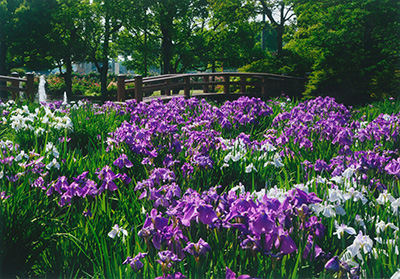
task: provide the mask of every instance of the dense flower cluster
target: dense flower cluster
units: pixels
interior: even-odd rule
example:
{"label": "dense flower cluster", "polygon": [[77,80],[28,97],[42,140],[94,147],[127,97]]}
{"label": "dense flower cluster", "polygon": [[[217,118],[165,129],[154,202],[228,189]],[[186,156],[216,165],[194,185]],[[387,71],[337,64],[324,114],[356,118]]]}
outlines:
{"label": "dense flower cluster", "polygon": [[[344,270],[351,276],[358,276],[361,253],[372,255],[374,244],[368,235],[357,233],[353,227],[335,223],[336,234],[339,239],[344,238],[346,233],[355,238],[342,258],[328,261],[328,255],[316,242],[316,238],[324,238],[326,229],[319,218],[333,218],[346,215],[347,208],[352,204],[372,205],[371,191],[380,196],[375,202],[384,204],[389,203],[395,211],[398,199],[381,197],[388,187],[380,179],[385,173],[398,178],[400,167],[396,151],[385,149],[385,142],[396,143],[399,126],[398,116],[381,115],[371,123],[351,119],[351,111],[331,98],[317,98],[298,105],[277,115],[271,124],[278,129],[267,130],[263,141],[250,140],[250,136],[243,133],[231,139],[224,139],[218,129],[214,130],[217,124],[226,129],[252,123],[256,118],[244,116],[245,106],[240,106],[250,101],[239,100],[237,105],[243,110],[232,114],[232,102],[215,109],[203,101],[177,99],[165,105],[155,102],[149,105],[140,104],[132,112],[131,123],[124,123],[109,142],[113,144],[125,143],[136,153],[148,158],[142,161],[153,167],[148,179],[138,182],[135,190],[141,190],[141,198],[152,200],[154,208],[148,217],[140,233],[147,244],[151,243],[157,249],[168,248],[182,258],[188,250],[185,246],[188,242],[182,227],[191,227],[201,223],[212,229],[229,231],[236,228],[240,233],[240,248],[258,253],[278,257],[298,251],[298,246],[292,236],[296,226],[294,219],[302,219],[302,224],[296,229],[308,231],[304,238],[308,241],[303,250],[303,257],[325,261],[328,269],[337,262],[341,266],[350,266]],[[196,167],[214,169],[216,164],[222,169],[241,166],[245,173],[260,172],[271,166],[277,168],[285,167],[283,160],[287,156],[299,158],[306,173],[305,182],[297,185],[290,191],[267,189],[251,194],[243,190],[237,197],[235,191],[218,193],[218,186],[202,193],[189,189],[180,197],[182,191],[170,167],[180,163],[183,175],[190,175]],[[326,159],[317,158],[311,163],[305,155],[322,143],[335,148],[334,156]],[[365,232],[367,228],[362,226],[363,220],[374,218],[366,213],[353,223]],[[309,190],[314,185],[328,190],[318,197]],[[153,159],[165,153],[162,168],[155,167]],[[175,154],[184,151],[187,161],[181,162]],[[272,111],[265,109],[256,116],[270,116]],[[220,150],[219,157],[210,155],[210,150]],[[316,177],[307,178],[310,172],[317,173]],[[188,112],[183,108],[190,108],[193,113],[188,117]],[[180,235],[177,241],[171,235]],[[312,249],[314,256],[308,255]],[[361,149],[370,146],[371,150]],[[162,138],[159,142],[154,140]]]}
{"label": "dense flower cluster", "polygon": [[[186,99],[178,97],[166,103],[156,99],[148,103],[129,101],[124,104],[106,103],[102,105],[93,105],[86,101],[69,104],[58,102],[42,105],[33,111],[12,102],[0,103],[2,124],[23,138],[26,133],[37,136],[36,142],[29,147],[8,141],[0,141],[0,206],[13,200],[9,185],[17,187],[23,181],[55,198],[63,210],[79,205],[87,221],[91,219],[101,193],[107,193],[114,205],[123,199],[124,188],[130,189],[143,212],[140,223],[131,224],[132,230],[123,229],[133,216],[121,216],[133,212],[138,216],[137,208],[127,210],[103,232],[108,240],[116,242],[121,235],[123,245],[138,244],[130,250],[123,263],[139,274],[151,267],[158,278],[185,278],[188,266],[199,268],[208,260],[221,266],[221,255],[234,257],[242,265],[237,271],[231,261],[223,267],[227,278],[250,278],[254,276],[267,276],[264,269],[252,269],[253,262],[269,267],[278,265],[284,277],[285,264],[296,266],[300,263],[317,277],[325,273],[338,278],[356,278],[364,276],[370,262],[376,260],[379,264],[390,265],[400,260],[398,246],[400,239],[398,217],[400,206],[400,171],[399,142],[400,114],[382,114],[367,123],[366,118],[354,119],[351,110],[329,98],[317,98],[292,106],[290,100],[265,102],[259,99],[242,97],[237,100],[217,106],[196,98]],[[74,140],[74,131],[86,118],[74,122],[72,115],[83,108],[94,116],[107,118],[112,113],[123,118],[107,137],[93,136],[90,141],[97,140],[106,161],[90,170],[81,151],[68,153],[67,148]],[[77,159],[81,160],[79,168],[73,169]]]}
{"label": "dense flower cluster", "polygon": [[56,111],[51,110],[46,106],[41,106],[40,108],[36,108],[34,112],[31,112],[27,106],[22,106],[22,108],[14,108],[11,112],[4,114],[4,111],[8,111],[14,104],[11,100],[5,104],[5,109],[2,114],[8,116],[2,118],[2,124],[9,124],[14,130],[18,132],[27,130],[34,131],[35,135],[40,135],[44,133],[47,129],[48,126],[51,130],[53,128],[57,130],[68,129],[73,129],[73,125],[71,119],[66,115],[58,116]]}
{"label": "dense flower cluster", "polygon": [[[194,228],[200,223],[204,224],[210,229],[215,229],[222,234],[234,233],[235,229],[239,232],[240,246],[232,249],[244,249],[252,252],[254,256],[258,254],[280,257],[294,252],[298,249],[293,237],[299,234],[299,230],[304,231],[304,238],[310,246],[304,250],[303,257],[308,258],[315,237],[322,238],[326,230],[317,217],[311,215],[310,207],[322,201],[313,193],[308,193],[298,188],[282,193],[279,199],[275,197],[270,197],[264,192],[252,193],[244,191],[236,192],[240,187],[219,195],[217,191],[219,187],[214,187],[202,193],[189,189],[178,199],[180,188],[176,185],[177,192],[174,201],[170,202],[171,195],[167,192],[155,197],[149,196],[152,200],[161,198],[168,201],[163,204],[164,212],[154,209],[148,214],[145,222],[139,234],[145,241],[150,249],[154,248],[159,250],[166,247],[170,253],[176,253],[176,257],[182,259],[186,256],[184,252],[193,255],[197,262],[200,255],[204,255],[211,249],[208,243],[201,239],[196,243],[189,242],[185,227]],[[164,183],[168,183],[174,179],[174,173],[167,169],[157,169],[150,175],[151,179],[138,183],[137,189],[143,189],[145,183],[154,185],[156,179],[162,186],[158,189],[163,189]],[[326,254],[315,244],[314,258],[322,257]],[[301,223],[296,224],[299,218]],[[155,206],[161,204],[156,202]]]}

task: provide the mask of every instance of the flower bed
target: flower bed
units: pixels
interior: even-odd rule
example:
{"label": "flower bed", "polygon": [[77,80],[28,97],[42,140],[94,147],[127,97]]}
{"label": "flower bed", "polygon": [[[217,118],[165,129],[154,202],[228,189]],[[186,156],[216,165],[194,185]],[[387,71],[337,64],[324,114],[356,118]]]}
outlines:
{"label": "flower bed", "polygon": [[399,144],[400,114],[395,114],[397,102],[386,101],[378,111],[375,106],[356,111],[337,103],[331,98],[319,98],[299,103],[283,98],[272,100],[266,103],[256,98],[242,97],[218,106],[199,99],[174,98],[166,104],[154,99],[150,104],[129,102],[124,105],[109,103],[99,106],[85,101],[67,105],[57,102],[43,106],[1,103],[0,146],[0,232],[1,240],[0,276],[65,276],[117,278],[273,278],[362,278],[400,276],[397,269],[400,264],[399,248],[400,162],[398,150]]}

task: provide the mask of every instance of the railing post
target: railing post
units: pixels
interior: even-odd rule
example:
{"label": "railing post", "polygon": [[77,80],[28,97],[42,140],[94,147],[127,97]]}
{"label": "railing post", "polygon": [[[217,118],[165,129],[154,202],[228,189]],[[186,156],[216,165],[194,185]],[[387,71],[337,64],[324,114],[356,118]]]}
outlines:
{"label": "railing post", "polygon": [[141,102],[143,99],[143,77],[141,75],[137,75],[136,74],[134,83],[135,85],[135,98],[137,102]]}
{"label": "railing post", "polygon": [[[205,85],[203,85],[203,93],[209,93],[209,85],[207,84]],[[203,82],[208,83],[209,81],[209,76],[207,75],[206,74],[203,78]]]}
{"label": "railing post", "polygon": [[33,102],[34,92],[34,74],[30,72],[31,73],[27,73],[26,76],[27,81],[26,82],[26,87],[27,99],[31,102]]}
{"label": "railing post", "polygon": [[126,76],[123,74],[119,74],[117,77],[117,101],[120,102],[124,101],[125,99],[125,82]]}
{"label": "railing post", "polygon": [[281,85],[282,83],[281,88],[281,95],[284,94],[288,95],[287,94],[288,84],[288,80],[286,78],[282,78]]}
{"label": "railing post", "polygon": [[266,82],[267,78],[266,77],[262,77],[261,82],[261,92],[263,100],[265,100],[266,94]]}
{"label": "railing post", "polygon": [[190,98],[190,76],[185,76],[184,79],[184,94],[185,98],[188,98],[186,99]]}
{"label": "railing post", "polygon": [[[19,91],[17,89],[13,89],[12,92],[12,100],[16,101],[15,100],[17,99],[17,94],[19,98]],[[11,84],[12,87],[18,87],[20,86],[20,82],[18,81],[12,81]],[[14,72],[10,75],[15,78],[19,78],[19,74],[16,72]]]}
{"label": "railing post", "polygon": [[229,75],[225,75],[223,76],[224,84],[224,94],[229,94],[229,79],[230,79]]}
{"label": "railing post", "polygon": [[241,92],[239,93],[246,93],[246,78],[245,76],[241,76],[240,79],[241,83],[240,86],[240,90]]}
{"label": "railing post", "polygon": [[166,80],[166,82],[165,82],[167,87],[166,87],[165,91],[165,95],[170,96],[171,94],[171,88],[168,86],[172,83],[171,82],[170,80]]}

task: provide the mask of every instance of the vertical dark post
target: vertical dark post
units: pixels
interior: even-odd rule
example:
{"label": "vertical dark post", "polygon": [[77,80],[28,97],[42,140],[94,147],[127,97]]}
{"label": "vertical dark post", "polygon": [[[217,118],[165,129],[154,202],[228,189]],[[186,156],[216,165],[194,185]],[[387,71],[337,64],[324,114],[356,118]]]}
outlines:
{"label": "vertical dark post", "polygon": [[[17,97],[19,98],[19,90],[15,89],[14,89],[10,92],[12,92],[12,100],[16,101]],[[20,82],[18,81],[12,81],[11,84],[12,88],[13,87],[19,88]],[[19,78],[19,74],[16,72],[14,72],[10,75],[15,78]]]}
{"label": "vertical dark post", "polygon": [[169,79],[167,81],[166,79],[165,85],[166,83],[165,95],[170,96],[171,94],[171,90],[169,86],[170,86],[171,82]]}
{"label": "vertical dark post", "polygon": [[266,82],[267,78],[266,77],[262,77],[261,82],[261,89],[262,99],[265,100],[266,94]]}
{"label": "vertical dark post", "polygon": [[135,86],[135,98],[137,102],[141,102],[143,99],[143,77],[140,75],[136,75],[135,78],[135,82],[134,80]]}
{"label": "vertical dark post", "polygon": [[285,95],[283,94],[287,95],[288,89],[288,84],[289,86],[288,79],[283,77],[281,83],[282,84],[281,87],[281,95]]}
{"label": "vertical dark post", "polygon": [[27,99],[31,102],[33,102],[34,96],[34,74],[30,72],[31,73],[27,73],[26,76],[27,81],[26,82],[26,87]]}
{"label": "vertical dark post", "polygon": [[184,94],[185,98],[190,98],[190,76],[185,76],[184,79]]}
{"label": "vertical dark post", "polygon": [[[203,85],[203,93],[209,93],[209,85],[207,84],[205,85]],[[209,81],[209,77],[210,76],[206,75],[203,77],[203,81],[206,83],[210,82]]]}
{"label": "vertical dark post", "polygon": [[117,101],[121,102],[125,100],[125,82],[126,76],[123,74],[119,74],[117,78]]}
{"label": "vertical dark post", "polygon": [[240,93],[246,93],[246,78],[245,76],[241,76],[240,79],[240,83],[241,81],[240,86]]}
{"label": "vertical dark post", "polygon": [[224,90],[224,94],[229,94],[229,79],[230,79],[229,75],[224,75],[223,78],[224,84],[223,82]]}

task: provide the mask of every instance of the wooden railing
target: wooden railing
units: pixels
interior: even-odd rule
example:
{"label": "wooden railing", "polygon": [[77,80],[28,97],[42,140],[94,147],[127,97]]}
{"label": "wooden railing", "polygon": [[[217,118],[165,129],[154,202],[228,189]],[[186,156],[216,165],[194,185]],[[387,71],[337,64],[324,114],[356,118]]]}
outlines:
{"label": "wooden railing", "polygon": [[[215,88],[215,86],[222,86],[224,95],[230,94],[234,91],[244,94],[250,91],[255,92],[262,96],[270,96],[272,92],[276,95],[277,91],[290,95],[300,94],[305,80],[304,78],[295,77],[265,73],[222,72],[216,73],[173,74],[142,78],[139,74],[133,79],[127,79],[125,75],[119,75],[117,81],[117,101],[124,101],[129,93],[135,99],[139,102],[142,101],[145,93],[160,90],[167,96],[171,96],[171,90],[176,89],[178,90],[183,89],[185,98],[191,97],[191,90],[195,88],[202,90],[202,92],[208,95],[212,95],[215,90],[210,94],[210,88]],[[288,94],[291,87],[291,91],[299,91],[294,94]]]}
{"label": "wooden railing", "polygon": [[[28,73],[26,74],[26,78],[19,78],[19,74],[17,73],[12,73],[11,76],[0,76],[0,82],[2,81],[5,85],[0,84],[0,91],[10,91],[12,95],[12,99],[15,100],[20,97],[19,96],[19,92],[25,92],[26,94],[26,98],[30,101],[32,102],[34,98],[34,74],[32,73]],[[20,87],[21,82],[25,83],[25,87]],[[12,84],[11,85],[7,86],[7,82]]]}

